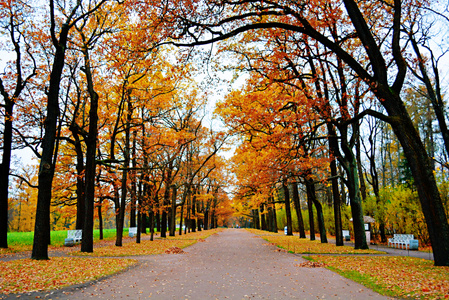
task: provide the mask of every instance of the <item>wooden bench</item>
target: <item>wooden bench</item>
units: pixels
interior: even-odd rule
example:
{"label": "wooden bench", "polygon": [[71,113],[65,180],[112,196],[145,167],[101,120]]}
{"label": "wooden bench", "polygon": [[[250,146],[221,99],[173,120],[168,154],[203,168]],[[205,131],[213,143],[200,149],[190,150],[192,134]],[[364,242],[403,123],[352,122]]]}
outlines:
{"label": "wooden bench", "polygon": [[67,233],[67,237],[65,240],[64,245],[67,246],[72,246],[76,244],[76,243],[80,243],[82,239],[82,230],[80,229],[76,230],[68,230]]}
{"label": "wooden bench", "polygon": [[137,227],[129,227],[129,237],[135,237],[137,234]]}
{"label": "wooden bench", "polygon": [[418,240],[414,239],[414,235],[412,234],[394,234],[393,238],[389,238],[388,241],[388,246],[396,248],[414,250],[418,250],[419,242]]}
{"label": "wooden bench", "polygon": [[350,231],[348,230],[342,230],[342,235],[344,240],[346,241],[350,241]]}

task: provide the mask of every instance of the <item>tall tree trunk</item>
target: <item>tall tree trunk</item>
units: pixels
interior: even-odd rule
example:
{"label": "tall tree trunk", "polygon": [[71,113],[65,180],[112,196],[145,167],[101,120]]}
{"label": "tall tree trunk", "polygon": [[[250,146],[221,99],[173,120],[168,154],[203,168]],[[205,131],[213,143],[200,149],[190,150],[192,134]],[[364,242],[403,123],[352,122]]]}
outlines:
{"label": "tall tree trunk", "polygon": [[131,183],[131,195],[130,216],[130,227],[136,227],[136,217],[137,195],[137,171],[136,173],[137,165],[136,153],[137,145],[137,131],[133,131],[133,139],[132,156],[132,160],[133,170],[130,175],[132,180]]}
{"label": "tall tree trunk", "polygon": [[191,200],[191,216],[190,218],[191,232],[196,232],[196,194],[197,192],[196,187],[193,191],[193,194]]}
{"label": "tall tree trunk", "polygon": [[85,216],[85,177],[84,170],[85,172],[84,160],[84,156],[82,147],[81,142],[79,136],[78,127],[79,126],[75,125],[70,127],[70,129],[74,138],[75,142],[74,144],[76,156],[77,184],[76,182],[77,201],[76,229],[83,229]]}
{"label": "tall tree trunk", "polygon": [[179,227],[179,231],[178,234],[181,235],[182,235],[183,221],[184,207],[185,203],[184,200],[181,204],[180,215]]}
{"label": "tall tree trunk", "polygon": [[99,239],[102,240],[103,240],[104,236],[103,235],[103,226],[102,209],[102,203],[103,199],[100,197],[98,206],[97,207],[98,216],[99,224]]}
{"label": "tall tree trunk", "polygon": [[117,232],[115,245],[120,247],[122,246],[124,223],[125,219],[126,199],[128,191],[127,186],[128,175],[130,162],[130,129],[133,111],[133,107],[132,107],[130,91],[127,91],[127,105],[128,103],[127,115],[125,125],[125,143],[124,147],[123,160],[123,167],[121,185],[120,205],[118,213]]}
{"label": "tall tree trunk", "polygon": [[346,182],[346,185],[348,189],[349,197],[351,208],[353,222],[354,234],[355,245],[355,249],[368,249],[368,245],[366,240],[366,236],[364,228],[363,211],[359,189],[357,166],[356,161],[354,156],[351,157],[352,151],[346,147],[346,154],[347,162],[344,166],[348,179]]}
{"label": "tall tree trunk", "polygon": [[293,182],[295,183],[292,183],[293,195],[293,200],[295,207],[297,217],[298,221],[299,233],[299,238],[306,238],[304,223],[301,210],[299,194],[297,182]]}
{"label": "tall tree trunk", "polygon": [[[3,149],[2,162],[0,165],[0,218],[1,222],[0,229],[0,248],[8,248],[7,236],[8,228],[8,200],[9,178],[12,145],[13,111],[14,101],[6,101],[10,98],[6,95],[5,100],[5,110],[3,138]],[[1,87],[3,92],[3,84]]]}
{"label": "tall tree trunk", "polygon": [[309,225],[310,231],[309,229],[310,240],[312,240],[312,241],[316,239],[315,234],[315,229],[313,209],[313,205],[312,192],[311,187],[307,180],[306,181],[307,201],[308,207],[309,221]]}
{"label": "tall tree trunk", "polygon": [[291,236],[292,234],[293,236],[292,229],[292,218],[291,213],[290,198],[288,186],[287,181],[287,179],[283,179],[282,188],[283,186],[284,197],[286,214],[287,224],[287,235]]}
{"label": "tall tree trunk", "polygon": [[419,196],[422,209],[426,222],[434,254],[435,266],[449,266],[449,224],[433,172],[431,161],[421,140],[419,134],[416,130],[405,108],[398,97],[393,99],[384,105],[387,109],[389,116],[396,116],[391,123],[393,129],[401,144],[413,175],[414,180]]}
{"label": "tall tree trunk", "polygon": [[342,230],[343,230],[342,226],[341,213],[341,203],[339,190],[338,186],[337,169],[336,159],[333,159],[330,164],[331,174],[332,180],[331,178],[332,187],[333,203],[334,213],[334,217],[336,240],[336,246],[344,246],[343,237]]}
{"label": "tall tree trunk", "polygon": [[[57,132],[57,122],[59,115],[59,95],[62,73],[65,62],[65,53],[69,30],[70,30],[70,19],[61,25],[59,36],[59,40],[56,39],[56,34],[52,31],[52,39],[55,50],[54,58],[50,78],[49,89],[47,95],[47,113],[44,123],[44,136],[42,140],[42,154],[39,168],[38,183],[39,186],[35,222],[33,246],[31,258],[39,260],[43,259],[48,260],[48,246],[50,239],[50,208],[52,193],[52,185],[55,167],[54,154]],[[50,7],[51,19],[54,20],[54,1],[50,0]],[[79,4],[71,11],[76,12]]]}
{"label": "tall tree trunk", "polygon": [[265,205],[263,202],[260,206],[261,222],[261,229],[265,231],[267,231],[266,212],[265,214]]}
{"label": "tall tree trunk", "polygon": [[3,108],[4,110],[2,149],[2,162],[0,165],[0,248],[8,248],[7,234],[8,230],[8,219],[9,177],[11,160],[13,132],[14,110],[14,105],[31,78],[36,75],[36,65],[30,67],[31,73],[25,78],[22,70],[25,66],[22,57],[22,49],[20,44],[23,36],[19,33],[20,27],[15,16],[10,16],[8,24],[3,28],[7,32],[11,39],[10,41],[13,45],[16,56],[15,61],[16,81],[14,90],[11,96],[6,89],[0,77],[0,95],[3,96],[4,102]]}
{"label": "tall tree trunk", "polygon": [[366,51],[372,60],[371,64],[374,77],[365,74],[359,69],[359,74],[371,88],[374,93],[388,113],[388,117],[375,115],[390,123],[401,144],[410,167],[418,193],[433,249],[435,265],[440,266],[449,266],[449,226],[447,218],[432,168],[432,164],[420,137],[400,96],[407,70],[407,65],[402,54],[402,46],[400,40],[402,28],[401,24],[402,2],[398,0],[394,1],[394,17],[392,23],[392,51],[397,72],[396,78],[391,86],[387,68],[385,62],[372,34],[365,21],[356,1],[352,0],[344,0],[344,4],[361,41],[365,46]]}
{"label": "tall tree trunk", "polygon": [[272,216],[273,228],[273,232],[278,232],[278,228],[277,219],[276,209],[274,197],[269,198],[271,199]]}
{"label": "tall tree trunk", "polygon": [[360,136],[359,134],[357,139],[356,146],[356,157],[358,172],[360,183],[360,190],[361,196],[363,201],[365,201],[367,197],[366,186],[364,176],[363,167],[362,169],[361,152],[360,140]]}
{"label": "tall tree trunk", "polygon": [[149,218],[149,222],[150,236],[150,240],[153,241],[154,239],[155,220],[155,215],[152,204],[150,208]]}
{"label": "tall tree trunk", "polygon": [[[337,163],[335,158],[332,159],[330,164],[332,191],[333,200],[334,216],[336,243],[337,246],[344,246],[342,230],[341,209],[341,202],[339,189],[338,184],[339,184],[337,176],[338,175],[337,168]],[[335,128],[331,123],[327,123],[328,139],[330,147],[329,147],[331,152],[333,156],[339,155],[338,147],[338,143],[337,136]]]}
{"label": "tall tree trunk", "polygon": [[327,239],[325,225],[323,212],[321,203],[319,201],[316,197],[315,185],[311,179],[306,179],[307,185],[309,186],[311,199],[313,203],[315,206],[317,213],[317,217],[320,235],[321,244],[322,243],[328,243]]}
{"label": "tall tree trunk", "polygon": [[86,141],[86,156],[85,179],[85,216],[83,228],[83,235],[81,245],[81,252],[93,252],[93,238],[94,216],[95,185],[96,175],[96,161],[97,139],[98,131],[97,127],[98,119],[98,95],[94,89],[93,80],[91,70],[88,48],[87,46],[83,49],[84,59],[84,70],[86,77],[87,87],[91,102],[89,114],[89,132]]}
{"label": "tall tree trunk", "polygon": [[169,236],[175,236],[176,222],[176,204],[177,192],[177,188],[174,184],[172,187],[172,191],[171,210],[171,223]]}

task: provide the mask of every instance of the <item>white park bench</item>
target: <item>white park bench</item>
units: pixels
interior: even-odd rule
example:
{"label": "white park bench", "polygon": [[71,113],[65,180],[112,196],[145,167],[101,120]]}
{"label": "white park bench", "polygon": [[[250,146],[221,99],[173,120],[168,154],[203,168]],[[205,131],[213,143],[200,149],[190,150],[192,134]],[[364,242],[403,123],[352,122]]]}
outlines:
{"label": "white park bench", "polygon": [[137,234],[137,227],[129,227],[129,237],[135,237]]}
{"label": "white park bench", "polygon": [[67,233],[67,237],[65,240],[64,245],[67,246],[72,246],[77,243],[80,243],[82,239],[82,230],[80,229],[76,230],[68,230]]}
{"label": "white park bench", "polygon": [[388,246],[396,248],[414,250],[418,250],[419,242],[418,240],[414,239],[414,235],[412,234],[394,234],[393,238],[389,238],[388,241]]}
{"label": "white park bench", "polygon": [[342,230],[342,235],[344,240],[346,241],[350,241],[350,231],[348,230]]}

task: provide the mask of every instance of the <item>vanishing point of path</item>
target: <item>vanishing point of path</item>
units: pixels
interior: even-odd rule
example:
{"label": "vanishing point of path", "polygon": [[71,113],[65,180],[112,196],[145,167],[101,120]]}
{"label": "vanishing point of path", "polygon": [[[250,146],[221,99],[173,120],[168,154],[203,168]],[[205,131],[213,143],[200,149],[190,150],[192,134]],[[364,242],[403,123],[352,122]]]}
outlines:
{"label": "vanishing point of path", "polygon": [[276,251],[277,247],[270,245],[263,239],[241,229],[229,229],[212,236],[185,249],[185,254],[167,254],[135,257],[139,260],[139,265],[119,274],[85,285],[53,292],[41,293],[41,297],[51,299],[192,299],[196,300],[207,299],[369,299],[388,299],[365,287],[324,268],[309,268],[297,266],[306,261],[299,256],[280,251]]}

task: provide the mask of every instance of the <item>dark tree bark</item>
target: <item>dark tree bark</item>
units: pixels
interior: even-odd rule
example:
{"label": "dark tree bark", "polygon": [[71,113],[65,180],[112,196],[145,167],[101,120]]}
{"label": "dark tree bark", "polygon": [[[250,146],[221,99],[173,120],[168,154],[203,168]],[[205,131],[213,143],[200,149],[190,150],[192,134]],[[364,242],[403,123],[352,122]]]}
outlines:
{"label": "dark tree bark", "polygon": [[321,244],[322,243],[328,243],[327,238],[325,226],[324,217],[321,203],[319,201],[316,197],[315,185],[312,179],[306,179],[306,184],[310,193],[310,196],[312,201],[315,206],[317,213],[317,217],[320,235]]}
{"label": "dark tree bark", "polygon": [[175,236],[176,222],[176,205],[177,191],[177,187],[173,185],[172,188],[172,193],[171,208],[170,213],[171,211],[171,222],[169,236]]}
{"label": "dark tree bark", "polygon": [[102,202],[103,200],[100,196],[99,202],[97,206],[98,217],[99,225],[99,239],[102,240],[103,240],[104,236],[103,235],[103,226],[102,209]]}
{"label": "dark tree bark", "polygon": [[[341,208],[341,202],[339,189],[338,184],[339,184],[337,176],[338,176],[336,159],[332,159],[330,163],[332,189],[334,216],[336,240],[336,246],[344,246],[342,231]],[[335,129],[333,125],[327,122],[326,126],[327,126],[329,146],[331,152],[333,156],[338,155],[338,146],[337,135]]]}
{"label": "dark tree bark", "polygon": [[130,218],[130,227],[136,227],[136,218],[137,196],[137,170],[136,172],[137,164],[137,157],[136,153],[137,145],[137,131],[133,131],[133,139],[132,156],[132,160],[133,170],[130,175],[131,175],[132,180],[131,185],[131,197]]}
{"label": "dark tree bark", "polygon": [[266,218],[265,207],[265,203],[262,203],[260,206],[261,222],[261,229],[265,231],[267,231],[268,230]]}
{"label": "dark tree bark", "polygon": [[[49,89],[47,95],[47,113],[44,124],[45,128],[44,135],[42,142],[42,151],[38,179],[38,186],[39,184],[34,233],[33,250],[30,258],[40,260],[48,260],[48,246],[50,239],[50,208],[52,192],[52,185],[55,167],[54,154],[57,132],[57,122],[59,115],[59,97],[60,85],[65,58],[65,54],[69,31],[73,25],[69,25],[71,18],[69,18],[62,25],[59,34],[59,40],[56,36],[55,28],[54,1],[50,0],[50,10],[52,26],[51,27],[51,34],[53,46],[55,50],[50,78]],[[77,11],[79,4],[72,9],[73,14]]]}
{"label": "dark tree bark", "polygon": [[362,201],[365,201],[367,197],[367,190],[365,182],[364,174],[363,169],[361,157],[360,135],[359,135],[356,142],[355,146],[356,150],[356,158],[358,170],[359,177],[360,183],[360,191],[362,199]]}
{"label": "dark tree bark", "polygon": [[304,223],[301,210],[299,194],[297,182],[293,182],[295,183],[292,183],[293,195],[293,201],[294,203],[297,216],[299,229],[299,238],[306,238]]}
{"label": "dark tree bark", "polygon": [[60,84],[65,61],[65,54],[70,29],[80,20],[98,9],[106,0],[101,0],[92,6],[89,11],[85,12],[75,18],[82,3],[78,2],[69,10],[66,18],[59,29],[59,36],[57,36],[56,29],[56,18],[55,13],[54,0],[49,0],[50,12],[50,33],[52,44],[55,49],[47,97],[47,103],[44,136],[42,140],[42,151],[41,160],[39,168],[38,182],[39,186],[34,235],[33,247],[31,259],[48,259],[48,244],[50,240],[50,208],[52,192],[51,190],[54,174],[56,159],[55,146],[57,134],[57,122],[59,115],[59,98]]}
{"label": "dark tree bark", "polygon": [[78,125],[74,124],[69,128],[72,133],[74,140],[74,145],[76,156],[77,184],[76,182],[77,200],[77,208],[76,225],[76,229],[83,229],[85,214],[85,183],[84,172],[85,168],[84,163],[84,156],[81,142],[79,132]]}
{"label": "dark tree bark", "polygon": [[341,213],[341,203],[339,190],[338,185],[337,170],[336,161],[332,160],[330,164],[331,174],[332,189],[333,201],[334,216],[336,240],[336,246],[344,246],[343,237],[342,230],[343,230],[342,226]]}
{"label": "dark tree bark", "polygon": [[314,240],[316,239],[315,234],[315,226],[313,210],[313,192],[312,192],[310,184],[307,183],[307,180],[306,182],[307,200],[309,219],[309,230],[310,240]]}
{"label": "dark tree bark", "polygon": [[290,195],[288,187],[287,179],[283,179],[282,185],[284,194],[285,208],[286,212],[287,226],[287,235],[289,235],[289,236],[293,235],[292,230],[292,219],[291,212],[290,199]]}
{"label": "dark tree bark", "polygon": [[120,204],[118,208],[117,222],[116,226],[117,230],[115,246],[122,246],[124,223],[125,217],[126,199],[128,191],[127,184],[128,175],[129,171],[130,159],[130,130],[133,111],[133,108],[130,95],[131,91],[127,91],[127,112],[125,126],[125,139],[124,144],[123,163],[123,167],[121,185],[121,189]]}
{"label": "dark tree bark", "polygon": [[272,215],[273,229],[272,227],[273,232],[278,232],[278,228],[277,219],[275,203],[274,197],[271,197],[271,207]]}
{"label": "dark tree bark", "polygon": [[[95,92],[93,82],[88,49],[88,44],[82,50],[85,62],[84,65],[84,70],[86,77],[87,87],[91,102],[90,104],[89,119],[89,132],[86,139],[86,156],[85,179],[85,216],[83,228],[83,235],[81,245],[81,252],[93,252],[93,237],[94,215],[95,190],[96,170],[96,155],[98,130],[97,126],[98,122],[98,94]],[[85,39],[83,34],[82,37]]]}
{"label": "dark tree bark", "polygon": [[[159,210],[160,209],[158,209],[154,217],[156,221],[156,228],[157,232],[161,232],[161,216]],[[154,226],[153,227],[154,229]]]}
{"label": "dark tree bark", "polygon": [[16,79],[15,88],[11,96],[5,88],[1,77],[0,80],[0,94],[4,100],[3,108],[4,108],[3,134],[2,147],[2,161],[0,165],[0,248],[8,248],[7,236],[8,228],[8,199],[9,177],[11,160],[13,133],[14,107],[15,104],[31,78],[36,75],[36,65],[32,66],[30,74],[24,78],[23,71],[23,59],[20,41],[22,36],[19,33],[20,22],[11,15],[9,23],[5,29],[9,33],[10,41],[13,44],[16,57],[15,64]]}

